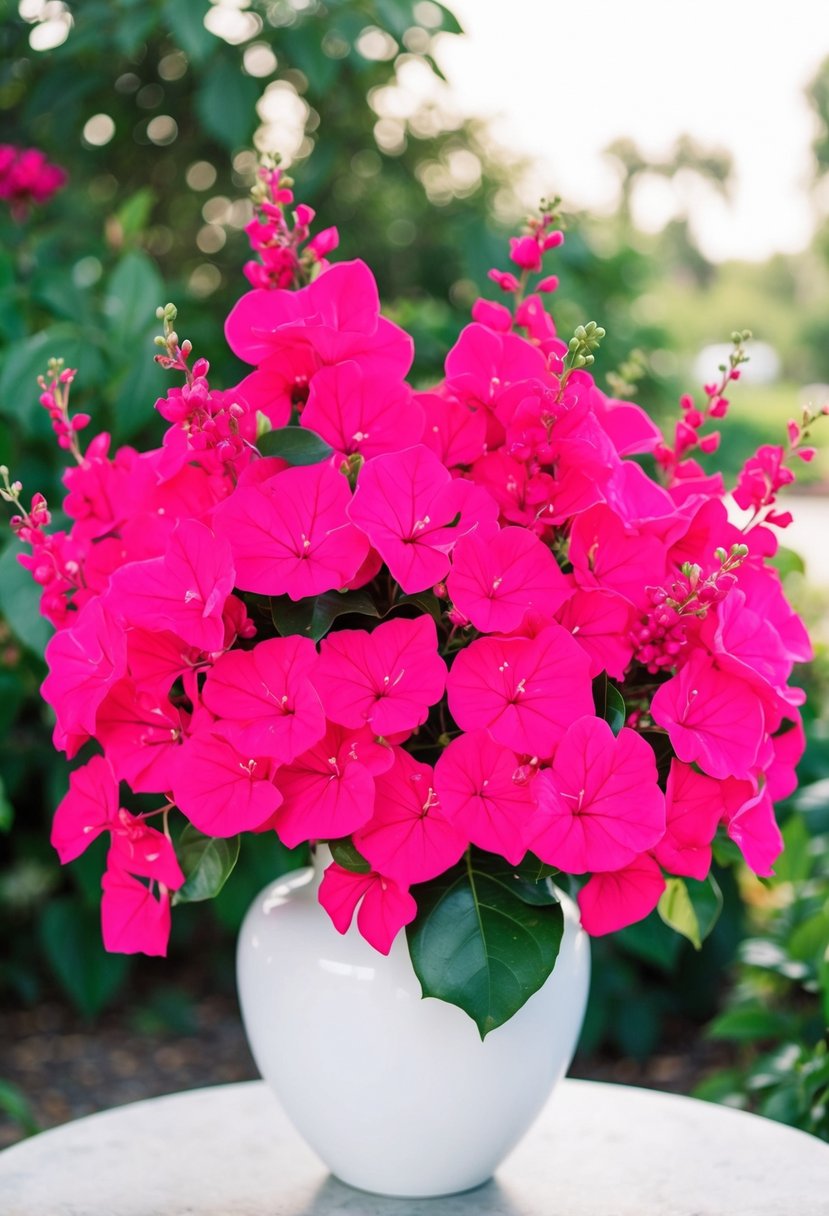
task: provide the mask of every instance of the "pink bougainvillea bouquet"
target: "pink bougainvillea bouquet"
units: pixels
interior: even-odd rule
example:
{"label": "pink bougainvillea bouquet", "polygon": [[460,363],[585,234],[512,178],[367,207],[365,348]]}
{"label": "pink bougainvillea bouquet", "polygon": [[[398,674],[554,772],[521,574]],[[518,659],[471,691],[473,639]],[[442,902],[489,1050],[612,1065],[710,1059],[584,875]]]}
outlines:
{"label": "pink bougainvillea bouquet", "polygon": [[[352,923],[383,954],[404,926],[423,992],[461,1004],[485,1031],[509,1018],[553,970],[562,926],[558,886],[576,892],[582,923],[593,936],[621,929],[654,911],[693,939],[710,923],[712,841],[727,835],[756,874],[769,875],[782,844],[772,804],[792,791],[803,743],[800,688],[788,685],[794,663],[810,659],[810,642],[769,561],[789,517],[775,506],[793,456],[808,460],[809,413],[790,427],[788,447],[763,446],[745,465],[732,494],[749,522],[730,522],[723,476],[704,472],[694,455],[717,448],[710,422],[725,416],[749,335],[735,334],[733,355],[698,401],[682,398],[680,419],[665,437],[638,405],[607,397],[588,371],[604,333],[593,321],[562,341],[545,302],[558,285],[541,264],[563,238],[551,206],[510,243],[511,270],[490,272],[505,303],[480,299],[445,362],[445,379],[425,392],[406,383],[414,352],[411,337],[381,314],[375,279],[361,260],[329,265],[337,230],[311,235],[312,210],[294,203],[289,180],[271,165],[261,171],[249,237],[259,258],[244,269],[252,286],[226,319],[226,341],[254,370],[231,390],[210,386],[208,363],[174,332],[175,308],[161,309],[160,363],[182,378],[155,407],[169,425],[159,449],[111,451],[108,434],[79,442],[90,418],[68,411],[72,371],[54,362],[40,387],[59,442],[74,461],[64,476],[69,531],[53,531],[42,495],[23,507],[21,486],[2,473],[16,533],[32,552],[20,558],[42,589],[42,610],[55,627],[42,692],[55,714],[54,744],[71,759],[85,749],[55,816],[52,841],[66,863],[103,832],[110,840],[102,903],[103,938],[108,950],[165,954],[173,902],[214,894],[228,875],[239,833],[275,833],[286,846],[328,841],[333,854],[318,895],[339,933]],[[492,979],[484,1010],[478,982],[483,967]]]}

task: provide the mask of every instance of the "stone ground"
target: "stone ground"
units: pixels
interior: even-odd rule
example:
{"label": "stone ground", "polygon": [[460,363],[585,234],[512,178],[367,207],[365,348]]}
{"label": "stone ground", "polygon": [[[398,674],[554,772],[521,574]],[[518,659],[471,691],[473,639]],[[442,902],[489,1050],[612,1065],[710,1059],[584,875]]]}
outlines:
{"label": "stone ground", "polygon": [[[123,1011],[103,1014],[91,1025],[57,1000],[46,1000],[32,1010],[0,1009],[0,1076],[25,1094],[41,1130],[107,1108],[180,1090],[252,1079],[258,1075],[245,1040],[235,999],[229,995],[210,994],[198,997],[180,1013],[178,1027],[148,1024],[140,1025]],[[722,1065],[722,1046],[701,1042],[697,1028],[676,1026],[668,1037],[674,1046],[640,1063],[627,1058],[591,1057],[578,1058],[570,1074],[584,1078],[612,1081],[687,1094],[712,1067]],[[0,1149],[16,1142],[23,1134],[18,1124],[0,1110]]]}

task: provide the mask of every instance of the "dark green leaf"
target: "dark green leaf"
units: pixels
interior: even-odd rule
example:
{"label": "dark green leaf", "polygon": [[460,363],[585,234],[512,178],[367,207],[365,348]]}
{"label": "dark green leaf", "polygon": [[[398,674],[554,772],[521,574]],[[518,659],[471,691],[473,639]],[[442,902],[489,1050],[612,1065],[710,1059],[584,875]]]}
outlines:
{"label": "dark green leaf", "polygon": [[214,838],[204,835],[188,824],[182,832],[177,845],[177,856],[186,878],[185,884],[174,894],[173,903],[199,902],[215,897],[221,890],[235,866],[239,855],[240,842],[238,836],[227,838]]}
{"label": "dark green leaf", "polygon": [[195,103],[196,112],[207,133],[215,139],[228,151],[232,152],[251,143],[254,129],[258,122],[256,106],[262,87],[257,80],[241,73],[238,55],[230,53],[214,60],[196,94]]}
{"label": "dark green leaf", "polygon": [[560,872],[559,868],[544,862],[531,852],[527,852],[523,859],[514,869],[515,873],[523,880],[534,883],[557,876]]}
{"label": "dark green leaf", "polygon": [[0,775],[0,833],[8,833],[12,826],[14,818],[14,813],[12,805],[7,797],[5,788],[2,777]]}
{"label": "dark green leaf", "polygon": [[811,874],[814,862],[810,852],[811,838],[808,828],[801,814],[793,814],[786,823],[782,831],[784,850],[775,863],[774,869],[776,880],[795,883],[808,879]]}
{"label": "dark green leaf", "polygon": [[625,723],[626,717],[626,708],[624,700],[617,687],[610,681],[605,673],[602,673],[593,680],[593,695],[597,716],[603,719],[609,724],[614,735],[618,735]]}
{"label": "dark green leaf", "polygon": [[[158,324],[155,317],[156,308],[165,303],[165,289],[163,281],[154,263],[146,254],[138,250],[132,250],[123,256],[114,269],[108,280],[105,298],[105,308],[114,342],[129,344]],[[147,357],[152,358],[151,349]]]}
{"label": "dark green leaf", "polygon": [[217,40],[204,25],[204,17],[211,8],[209,0],[165,0],[164,15],[179,46],[194,64],[201,64],[217,46]]}
{"label": "dark green leaf", "polygon": [[440,624],[444,606],[430,590],[408,595],[399,596],[385,616],[394,616],[399,609],[409,606],[414,607],[431,616],[436,624]]}
{"label": "dark green leaf", "polygon": [[642,737],[648,742],[654,752],[660,787],[664,789],[669,773],[672,759],[674,755],[669,738],[666,732],[657,730],[647,730],[641,732]]}
{"label": "dark green leaf", "polygon": [[410,955],[424,994],[459,1006],[474,1020],[482,1037],[512,1017],[543,984],[555,965],[564,928],[561,905],[531,906],[517,895],[515,875],[505,861],[494,855],[477,851],[444,874],[415,888],[419,914],[407,930]]}
{"label": "dark green leaf", "polygon": [[697,950],[701,948],[702,943],[714,927],[722,909],[723,899],[720,889],[712,875],[701,883],[695,880],[672,877],[667,879],[666,888],[658,904],[658,912],[664,922],[689,940]]}
{"label": "dark green leaf", "polygon": [[334,861],[344,869],[357,873],[368,873],[372,868],[370,863],[358,851],[349,837],[328,842]]}
{"label": "dark green leaf", "polygon": [[274,624],[282,636],[297,634],[318,641],[327,634],[337,617],[351,615],[378,618],[379,613],[370,595],[362,590],[347,592],[331,591],[295,602],[286,596],[273,598],[271,602],[271,613]]}
{"label": "dark green leaf", "polygon": [[131,959],[126,955],[105,953],[100,934],[100,912],[86,908],[74,899],[55,900],[44,907],[39,927],[41,943],[56,976],[77,1008],[87,1017],[93,1017],[115,996],[127,975]]}
{"label": "dark green leaf", "polygon": [[713,1021],[707,1029],[706,1034],[711,1038],[735,1041],[753,1041],[778,1038],[785,1035],[791,1028],[788,1016],[757,1003],[727,1010]]}
{"label": "dark green leaf", "polygon": [[42,655],[53,632],[51,625],[40,613],[39,605],[41,589],[34,581],[29,571],[23,568],[17,560],[17,554],[25,551],[14,539],[0,556],[0,612],[18,639],[36,654]]}
{"label": "dark green leaf", "polygon": [[301,466],[317,464],[328,459],[333,453],[333,449],[314,432],[307,428],[299,426],[290,426],[267,432],[259,438],[257,446],[262,456],[279,456],[293,466]]}
{"label": "dark green leaf", "polygon": [[27,1136],[35,1135],[41,1130],[28,1099],[19,1088],[6,1080],[0,1079],[0,1108],[21,1130]]}

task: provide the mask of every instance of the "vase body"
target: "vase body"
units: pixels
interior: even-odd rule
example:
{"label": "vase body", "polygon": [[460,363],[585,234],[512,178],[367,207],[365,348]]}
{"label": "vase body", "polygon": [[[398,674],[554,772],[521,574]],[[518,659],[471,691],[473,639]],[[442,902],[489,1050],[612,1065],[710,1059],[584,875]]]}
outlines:
{"label": "vase body", "polygon": [[252,905],[241,930],[237,960],[240,1003],[250,1046],[259,1069],[301,1135],[339,1179],[363,1190],[399,1197],[433,1197],[467,1190],[484,1183],[527,1130],[572,1059],[581,1027],[589,984],[589,947],[573,904],[565,902],[565,930],[556,967],[542,988],[506,1023],[481,1040],[476,1025],[461,1009],[435,999],[424,1000],[409,957],[404,931],[398,935],[387,958],[377,953],[353,927],[341,937],[316,899],[322,869],[329,857],[317,857],[317,871],[297,871],[266,888]]}

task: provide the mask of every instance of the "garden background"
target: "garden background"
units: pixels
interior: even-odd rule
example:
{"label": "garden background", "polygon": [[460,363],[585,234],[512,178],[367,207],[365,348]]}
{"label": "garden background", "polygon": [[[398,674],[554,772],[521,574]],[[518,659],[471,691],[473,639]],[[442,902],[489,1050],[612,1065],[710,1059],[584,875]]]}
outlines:
{"label": "garden background", "polygon": [[[152,406],[166,379],[153,360],[156,306],[175,300],[180,333],[211,360],[216,384],[234,384],[246,371],[223,346],[222,320],[241,291],[257,148],[282,151],[321,224],[340,228],[340,257],[362,256],[375,270],[387,313],[415,335],[417,386],[432,384],[477,294],[516,224],[539,193],[560,190],[550,167],[495,139],[486,121],[465,117],[442,70],[462,29],[452,10],[431,0],[81,0],[25,0],[0,6],[0,143],[39,148],[69,172],[69,183],[52,201],[21,216],[0,203],[0,459],[26,487],[58,502],[62,464],[35,382],[52,355],[79,369],[72,400],[118,443],[142,444],[159,431]],[[0,1145],[42,1126],[136,1097],[252,1075],[233,997],[233,938],[251,897],[292,858],[274,839],[250,837],[230,882],[213,904],[176,909],[169,961],[105,955],[98,921],[100,850],[94,848],[63,872],[48,844],[50,814],[68,785],[65,763],[51,751],[49,714],[38,698],[48,628],[8,530],[0,548]],[[594,985],[576,1073],[664,1086],[759,1110],[829,1139],[829,892],[829,744],[826,575],[783,548],[778,560],[789,594],[817,633],[818,658],[801,676],[810,693],[800,790],[780,812],[787,849],[771,883],[722,870],[723,913],[701,952],[669,931],[656,916],[594,946]],[[583,213],[566,198],[567,241],[555,256],[567,303],[553,310],[561,334],[592,318],[609,331],[596,371],[600,385],[669,417],[680,395],[712,377],[732,329],[748,327],[755,333],[754,360],[735,392],[720,458],[731,475],[759,443],[781,441],[788,417],[829,397],[829,57],[806,88],[814,126],[810,175],[802,190],[816,220],[808,248],[752,261],[713,261],[698,233],[700,211],[730,197],[736,181],[731,153],[681,133],[659,157],[642,153],[633,130],[606,150],[616,198],[600,215]],[[555,89],[555,56],[590,53],[590,40],[602,37],[599,5],[578,40],[563,20],[561,46],[550,48],[549,164],[555,164],[556,132],[579,122]],[[829,444],[803,472],[798,493],[815,532],[829,522]],[[672,215],[653,231],[643,231],[641,200],[656,180],[670,193]],[[492,63],[493,93],[507,97],[506,69]],[[716,66],[728,72],[729,47]]]}

